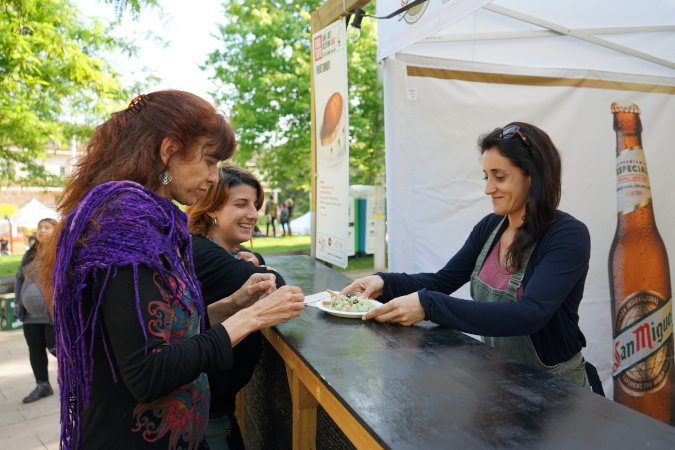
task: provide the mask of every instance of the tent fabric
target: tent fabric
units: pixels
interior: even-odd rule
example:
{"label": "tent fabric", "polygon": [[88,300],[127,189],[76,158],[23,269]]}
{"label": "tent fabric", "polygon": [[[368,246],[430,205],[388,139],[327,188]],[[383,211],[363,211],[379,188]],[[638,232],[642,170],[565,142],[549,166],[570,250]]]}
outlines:
{"label": "tent fabric", "polygon": [[[668,77],[675,77],[675,2],[667,0],[644,0],[638,8],[633,1],[597,0],[591,2],[580,0],[561,0],[554,2],[544,2],[532,0],[498,0],[467,14],[467,7],[471,5],[474,9],[487,2],[475,0],[430,0],[431,5],[417,21],[410,23],[403,18],[378,22],[378,58],[383,59],[396,52],[470,61],[538,68],[563,68],[606,71]],[[670,68],[575,37],[552,32],[544,26],[537,25],[496,12],[489,8],[507,10],[533,18],[543,24],[558,24],[562,30],[574,30],[593,39],[598,39],[671,62]],[[378,16],[399,8],[398,0],[379,0],[377,4]],[[636,27],[661,27],[660,31],[634,32]]]}
{"label": "tent fabric", "polygon": [[0,219],[7,217],[12,220],[17,218],[20,212],[20,208],[16,205],[7,203],[2,203],[4,204],[0,204]]}
{"label": "tent fabric", "polygon": [[[560,207],[588,225],[592,242],[590,269],[580,310],[580,325],[588,341],[584,356],[598,368],[606,392],[612,392],[611,366],[613,357],[609,284],[607,261],[616,226],[615,136],[610,111],[611,102],[637,103],[642,110],[643,138],[657,224],[671,259],[671,281],[674,277],[675,229],[669,225],[675,220],[675,210],[669,200],[669,171],[675,161],[668,134],[675,118],[675,0],[647,0],[637,3],[625,0],[559,0],[553,3],[534,0],[429,0],[424,7],[416,7],[404,16],[378,22],[378,59],[383,62],[389,251],[389,270],[414,273],[438,270],[459,249],[477,221],[493,209],[484,191],[482,168],[476,142],[480,135],[512,121],[528,121],[547,131],[563,156],[563,195]],[[400,0],[378,0],[377,15],[383,17],[401,6]],[[458,297],[469,298],[468,286],[457,292]]]}
{"label": "tent fabric", "polygon": [[[675,153],[670,150],[668,133],[675,120],[675,79],[583,70],[520,67],[417,56],[400,52],[384,61],[384,78],[387,193],[388,211],[389,271],[415,273],[437,271],[461,247],[475,224],[492,210],[489,197],[484,194],[483,175],[477,140],[480,135],[514,121],[530,122],[547,131],[562,154],[563,180],[561,209],[583,221],[589,228],[592,244],[590,268],[580,312],[580,325],[588,341],[584,354],[599,370],[606,392],[612,392],[611,366],[612,352],[611,314],[607,260],[616,227],[616,200],[615,139],[610,108],[611,102],[636,103],[642,108],[643,140],[650,178],[657,225],[672,259],[675,254],[675,228],[669,226],[675,219],[675,211],[669,197],[670,168],[675,164]],[[456,296],[470,299],[466,285]],[[671,263],[671,278],[675,279],[675,264]]]}
{"label": "tent fabric", "polygon": [[[414,7],[404,14],[390,20],[383,20],[378,23],[378,60],[382,59],[422,39],[471,13],[476,9],[490,2],[490,0],[452,0],[434,1],[430,0],[420,5]],[[398,0],[378,0],[377,5],[377,16],[387,16],[392,12],[398,10],[402,3]],[[404,3],[410,3],[411,0]]]}
{"label": "tent fabric", "polygon": [[38,222],[45,218],[49,218],[57,220],[59,219],[59,215],[52,209],[44,205],[36,199],[32,199],[29,203],[20,209],[20,215],[14,222],[17,227],[37,228]]}
{"label": "tent fabric", "polygon": [[308,212],[300,216],[295,219],[291,220],[290,225],[291,232],[295,235],[307,235],[311,234],[311,212]]}

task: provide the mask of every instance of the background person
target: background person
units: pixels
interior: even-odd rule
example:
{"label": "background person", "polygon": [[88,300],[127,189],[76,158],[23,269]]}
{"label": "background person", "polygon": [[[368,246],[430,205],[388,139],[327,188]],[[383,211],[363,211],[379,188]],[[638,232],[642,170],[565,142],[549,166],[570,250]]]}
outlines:
{"label": "background person", "polygon": [[[187,208],[190,232],[192,236],[195,271],[200,284],[205,305],[209,305],[235,292],[255,273],[274,274],[277,288],[285,285],[283,278],[277,273],[266,267],[262,255],[251,252],[240,245],[250,240],[253,227],[258,217],[258,211],[264,200],[264,191],[258,180],[248,171],[233,165],[224,165],[219,170],[219,179],[194,206]],[[211,449],[244,449],[244,444],[235,415],[235,396],[249,381],[259,360],[261,352],[261,333],[255,332],[243,339],[233,350],[233,368],[229,370],[212,370],[207,373],[211,390],[211,400],[209,414],[209,426],[206,437]]]}
{"label": "background person", "polygon": [[277,206],[276,202],[274,202],[272,193],[270,194],[264,210],[266,221],[266,236],[269,236],[269,228],[271,223],[273,231],[273,236],[276,236],[276,231],[275,224],[277,216]]}
{"label": "background person", "polygon": [[[388,303],[362,316],[364,320],[371,319],[411,325],[425,319],[466,332],[483,336],[485,342],[539,368],[586,388],[589,384],[581,351],[586,342],[578,324],[578,309],[583,293],[590,258],[590,236],[585,225],[568,214],[557,210],[561,193],[561,163],[559,153],[547,134],[535,126],[515,121],[482,137],[479,141],[486,183],[485,194],[491,196],[494,211],[476,225],[462,248],[439,272],[413,275],[403,274],[379,274],[357,280],[345,289],[343,293],[357,290]],[[469,281],[473,302],[449,295]]]}
{"label": "background person", "polygon": [[293,217],[294,204],[294,200],[290,198],[288,198],[285,202],[286,206],[288,209],[288,219],[287,223],[288,229],[288,235],[292,235],[291,224]]}
{"label": "background person", "polygon": [[289,228],[288,226],[289,218],[289,214],[287,206],[284,204],[281,205],[280,216],[279,221],[281,226],[282,232],[282,236],[286,236],[288,232]]}
{"label": "background person", "polygon": [[239,291],[205,308],[194,272],[191,244],[186,215],[172,201],[192,206],[218,179],[217,163],[232,156],[235,148],[234,134],[224,118],[207,101],[184,91],[162,91],[135,98],[127,109],[113,114],[111,118],[97,128],[67,185],[58,208],[62,216],[59,238],[42,253],[41,279],[52,294],[61,397],[61,448],[207,448],[204,436],[207,427],[209,390],[205,372],[215,369],[226,370],[232,368],[232,348],[253,331],[299,316],[303,298],[300,289],[287,286],[275,291],[273,274],[255,274]]}
{"label": "background person", "polygon": [[37,285],[34,271],[30,270],[34,263],[39,248],[46,240],[51,239],[57,222],[49,217],[39,221],[34,243],[23,256],[16,276],[15,295],[15,314],[23,324],[23,331],[29,351],[29,359],[36,382],[36,387],[30,394],[23,399],[23,403],[32,403],[44,397],[53,395],[53,390],[49,382],[47,350],[54,355],[55,339],[52,320],[48,312],[42,289]]}

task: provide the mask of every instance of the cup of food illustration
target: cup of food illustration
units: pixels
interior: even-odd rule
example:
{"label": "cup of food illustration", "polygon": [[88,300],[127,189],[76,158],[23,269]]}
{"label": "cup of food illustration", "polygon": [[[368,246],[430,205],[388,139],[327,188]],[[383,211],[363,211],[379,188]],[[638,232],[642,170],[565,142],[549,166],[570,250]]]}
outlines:
{"label": "cup of food illustration", "polygon": [[324,111],[322,126],[320,132],[320,145],[318,151],[318,159],[321,164],[326,165],[332,165],[336,164],[343,159],[346,153],[346,125],[343,120],[344,103],[342,95],[337,91],[331,95],[326,104]]}

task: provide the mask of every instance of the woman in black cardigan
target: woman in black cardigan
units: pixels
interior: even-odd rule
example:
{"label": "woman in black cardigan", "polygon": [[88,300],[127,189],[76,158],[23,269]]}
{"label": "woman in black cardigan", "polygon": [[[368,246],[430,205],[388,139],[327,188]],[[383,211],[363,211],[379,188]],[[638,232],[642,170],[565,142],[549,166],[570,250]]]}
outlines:
{"label": "woman in black cardigan", "polygon": [[[232,165],[225,165],[219,169],[219,182],[209,188],[206,194],[193,206],[188,209],[190,231],[193,237],[193,252],[196,275],[201,285],[205,306],[210,304],[237,291],[254,273],[275,273],[277,288],[285,284],[281,276],[266,266],[262,256],[241,246],[243,242],[249,241],[258,218],[258,211],[264,201],[264,191],[257,179],[248,171]],[[209,425],[206,438],[211,449],[244,449],[243,440],[234,414],[236,394],[250,379],[260,357],[261,337],[259,331],[251,334],[233,349],[234,362],[232,370],[208,372],[211,394],[209,415]]]}

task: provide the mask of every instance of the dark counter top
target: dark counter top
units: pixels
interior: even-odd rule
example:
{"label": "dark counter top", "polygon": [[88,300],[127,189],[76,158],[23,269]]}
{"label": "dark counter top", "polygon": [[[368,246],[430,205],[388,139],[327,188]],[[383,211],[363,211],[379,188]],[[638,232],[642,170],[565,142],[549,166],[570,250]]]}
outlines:
{"label": "dark counter top", "polygon": [[[335,317],[308,305],[299,317],[276,327],[274,331],[364,426],[384,448],[474,448],[497,447],[520,448],[675,448],[675,428],[657,421],[519,361],[455,330],[426,322],[410,327]],[[288,283],[301,287],[306,295],[330,289],[341,289],[352,280],[306,256],[275,256],[266,258],[269,265],[280,271]]]}

